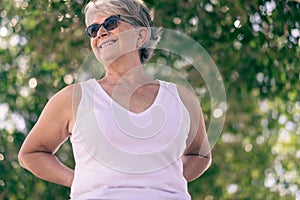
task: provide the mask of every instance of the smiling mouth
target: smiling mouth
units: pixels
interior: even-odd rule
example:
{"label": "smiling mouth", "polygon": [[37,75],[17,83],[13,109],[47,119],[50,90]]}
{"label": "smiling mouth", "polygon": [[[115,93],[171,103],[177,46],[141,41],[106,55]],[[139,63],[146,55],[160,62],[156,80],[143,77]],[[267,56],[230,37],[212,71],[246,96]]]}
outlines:
{"label": "smiling mouth", "polygon": [[110,40],[103,43],[99,46],[101,49],[115,43],[117,41],[115,38],[114,40]]}

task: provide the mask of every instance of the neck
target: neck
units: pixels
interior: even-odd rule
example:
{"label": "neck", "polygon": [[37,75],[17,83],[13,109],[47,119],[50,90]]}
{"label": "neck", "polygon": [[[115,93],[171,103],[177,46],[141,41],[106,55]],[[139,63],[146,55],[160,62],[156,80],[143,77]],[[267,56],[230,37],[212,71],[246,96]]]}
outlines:
{"label": "neck", "polygon": [[145,81],[147,82],[151,82],[152,80],[145,72],[143,68],[143,66],[135,66],[137,67],[130,68],[130,69],[125,71],[115,70],[107,70],[102,80],[102,83],[114,85],[117,83],[120,83],[128,85],[134,85],[144,83]]}
{"label": "neck", "polygon": [[[139,57],[133,56],[131,58],[130,54],[128,54],[121,57],[109,65],[106,69],[105,75],[102,80],[102,83],[109,84],[116,84],[119,80],[123,83],[130,84],[130,85],[139,83],[152,80],[145,72],[141,63]],[[138,58],[136,59],[133,58]]]}

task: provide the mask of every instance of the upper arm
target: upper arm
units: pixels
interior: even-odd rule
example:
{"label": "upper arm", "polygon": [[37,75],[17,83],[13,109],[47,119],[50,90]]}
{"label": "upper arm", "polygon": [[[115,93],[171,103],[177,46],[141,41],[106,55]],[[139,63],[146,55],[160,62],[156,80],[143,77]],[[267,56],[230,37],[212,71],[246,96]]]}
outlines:
{"label": "upper arm", "polygon": [[49,100],[41,114],[38,120],[28,135],[25,140],[20,151],[20,154],[38,152],[43,152],[54,153],[61,144],[68,138],[70,134],[69,129],[70,123],[73,117],[72,105],[72,101],[73,85],[68,86],[56,94]]}
{"label": "upper arm", "polygon": [[197,155],[209,158],[211,157],[209,142],[207,137],[205,124],[202,110],[197,98],[196,97],[191,91],[186,88],[182,86],[178,86],[178,89],[181,99],[188,111],[190,116],[190,130],[187,142],[187,147],[185,150],[184,155]]}

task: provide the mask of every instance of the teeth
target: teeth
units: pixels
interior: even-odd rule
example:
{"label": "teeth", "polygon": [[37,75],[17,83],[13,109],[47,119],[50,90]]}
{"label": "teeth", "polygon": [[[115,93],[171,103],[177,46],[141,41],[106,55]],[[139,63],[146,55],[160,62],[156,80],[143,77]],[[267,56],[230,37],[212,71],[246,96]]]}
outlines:
{"label": "teeth", "polygon": [[114,43],[116,41],[110,41],[106,42],[99,47],[102,48],[103,48],[110,45]]}

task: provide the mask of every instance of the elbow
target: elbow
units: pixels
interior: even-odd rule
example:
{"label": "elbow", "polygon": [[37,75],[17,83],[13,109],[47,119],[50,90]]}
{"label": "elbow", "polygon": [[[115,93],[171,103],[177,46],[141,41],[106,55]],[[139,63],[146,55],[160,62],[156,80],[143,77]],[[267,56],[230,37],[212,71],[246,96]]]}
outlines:
{"label": "elbow", "polygon": [[206,156],[207,164],[207,168],[205,169],[208,169],[212,164],[212,156],[211,152]]}
{"label": "elbow", "polygon": [[25,169],[28,169],[28,167],[30,160],[31,154],[28,152],[23,149],[25,148],[21,148],[18,154],[18,161],[21,167]]}
{"label": "elbow", "polygon": [[25,156],[23,152],[22,151],[21,149],[18,154],[18,161],[19,163],[22,168],[25,168],[25,160],[24,162],[25,159],[24,158]]}

